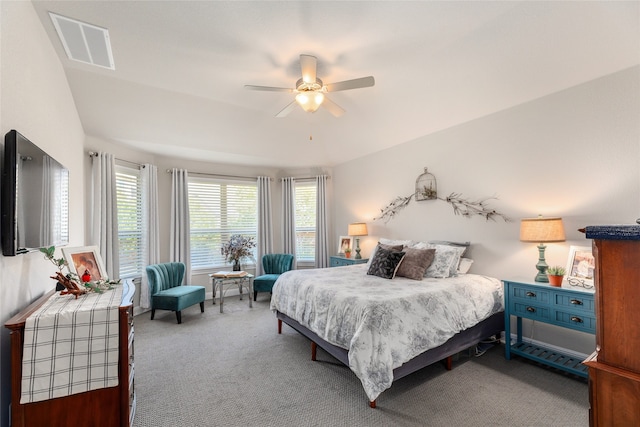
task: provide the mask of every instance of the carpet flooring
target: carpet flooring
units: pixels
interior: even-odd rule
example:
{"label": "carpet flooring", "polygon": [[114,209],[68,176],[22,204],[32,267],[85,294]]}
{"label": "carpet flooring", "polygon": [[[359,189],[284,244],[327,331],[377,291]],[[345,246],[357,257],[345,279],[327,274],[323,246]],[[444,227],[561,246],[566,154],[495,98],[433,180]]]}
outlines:
{"label": "carpet flooring", "polygon": [[588,425],[588,387],[586,381],[518,358],[508,361],[504,359],[504,346],[497,345],[478,358],[471,351],[459,353],[454,362],[452,371],[446,371],[441,363],[436,363],[396,382],[377,399],[377,409],[371,409],[359,380],[349,369],[319,348],[317,362],[310,360],[310,341],[284,324],[282,334],[278,336],[276,316],[269,310],[269,294],[260,294],[250,309],[246,295],[242,302],[237,296],[226,297],[224,315],[209,299],[205,303],[205,313],[201,314],[198,304],[182,312],[183,324],[177,325],[174,312],[157,311],[155,320],[151,321],[147,312],[135,318],[135,385],[137,405],[134,427],[183,426],[408,426],[550,426],[567,427]]}

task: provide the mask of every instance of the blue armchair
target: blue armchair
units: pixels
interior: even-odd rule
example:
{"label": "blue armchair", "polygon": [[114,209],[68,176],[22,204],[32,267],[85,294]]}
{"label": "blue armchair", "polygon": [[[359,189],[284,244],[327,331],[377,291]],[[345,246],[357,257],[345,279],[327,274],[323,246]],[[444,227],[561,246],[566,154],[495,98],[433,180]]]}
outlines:
{"label": "blue armchair", "polygon": [[258,292],[271,292],[274,284],[279,276],[283,273],[292,269],[293,267],[294,256],[290,254],[267,254],[262,257],[262,262],[264,274],[255,278],[253,283],[254,293],[254,301],[256,301]]}
{"label": "blue armchair", "polygon": [[151,304],[151,319],[153,321],[156,309],[171,310],[176,312],[177,323],[181,324],[181,311],[186,308],[197,303],[200,303],[201,312],[204,312],[205,288],[204,286],[181,285],[185,271],[185,265],[180,262],[165,263],[146,266],[146,271],[149,281]]}

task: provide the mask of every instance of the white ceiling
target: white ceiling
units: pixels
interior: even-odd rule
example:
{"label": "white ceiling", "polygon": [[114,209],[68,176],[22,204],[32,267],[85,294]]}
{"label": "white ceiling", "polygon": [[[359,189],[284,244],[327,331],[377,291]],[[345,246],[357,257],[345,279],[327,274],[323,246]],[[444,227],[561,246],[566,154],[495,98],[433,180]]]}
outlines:
{"label": "white ceiling", "polygon": [[[36,9],[62,63],[86,134],[158,154],[224,163],[285,167],[332,166],[639,64],[640,60],[640,2],[456,2],[413,2],[256,1],[33,1]],[[273,117],[294,98],[290,93],[246,91],[244,84],[293,87],[300,76],[299,55],[303,53],[318,56],[318,77],[327,83],[374,75],[375,87],[332,93],[329,97],[347,111],[338,119],[323,109],[311,114],[298,109],[285,118]],[[116,71],[112,71],[68,60],[47,14],[47,10],[109,29]]]}

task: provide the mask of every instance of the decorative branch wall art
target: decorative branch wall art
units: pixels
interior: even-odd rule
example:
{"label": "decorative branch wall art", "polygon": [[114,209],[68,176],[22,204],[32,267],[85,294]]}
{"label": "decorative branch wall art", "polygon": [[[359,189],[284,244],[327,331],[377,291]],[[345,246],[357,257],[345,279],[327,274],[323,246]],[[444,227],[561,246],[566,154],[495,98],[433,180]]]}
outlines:
{"label": "decorative branch wall art", "polygon": [[[473,201],[463,197],[460,193],[451,193],[447,198],[437,197],[435,198],[451,204],[454,214],[469,218],[476,216],[481,216],[488,220],[494,221],[499,217],[505,222],[510,222],[510,218],[503,214],[498,212],[488,206],[488,201],[493,199],[497,200],[497,196],[493,196]],[[380,215],[373,220],[378,220],[382,219],[386,223],[393,218],[400,211],[410,204],[415,195],[415,193],[405,197],[399,196],[382,209]]]}
{"label": "decorative branch wall art", "polygon": [[409,205],[412,199],[418,201],[439,199],[448,203],[452,206],[455,215],[460,215],[464,217],[470,218],[474,216],[481,216],[487,220],[495,220],[500,217],[504,222],[510,222],[509,218],[493,209],[488,206],[488,201],[494,199],[498,200],[496,196],[488,197],[474,201],[463,197],[460,193],[451,193],[448,197],[442,198],[437,195],[436,179],[434,175],[428,172],[426,166],[423,173],[416,180],[415,192],[408,196],[398,196],[381,210],[380,215],[373,220],[383,219],[385,223],[394,218],[397,213]]}

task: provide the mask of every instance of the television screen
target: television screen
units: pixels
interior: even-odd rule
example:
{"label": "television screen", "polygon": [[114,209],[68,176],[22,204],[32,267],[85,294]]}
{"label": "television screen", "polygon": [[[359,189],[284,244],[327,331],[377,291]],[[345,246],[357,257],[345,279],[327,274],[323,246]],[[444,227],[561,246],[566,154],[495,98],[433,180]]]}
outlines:
{"label": "television screen", "polygon": [[3,255],[10,256],[44,247],[66,245],[69,239],[69,174],[67,169],[17,131],[12,130],[5,135],[5,145],[4,168],[2,174],[2,237]]}

